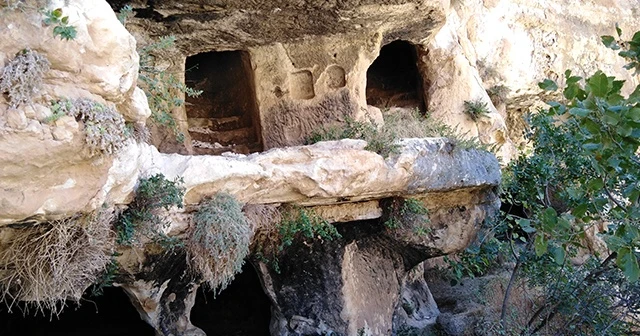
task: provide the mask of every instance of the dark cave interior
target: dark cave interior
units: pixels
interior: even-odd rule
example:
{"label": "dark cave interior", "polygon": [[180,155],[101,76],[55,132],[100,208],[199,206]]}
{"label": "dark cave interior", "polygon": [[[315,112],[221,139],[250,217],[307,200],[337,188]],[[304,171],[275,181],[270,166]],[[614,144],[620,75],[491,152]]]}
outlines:
{"label": "dark cave interior", "polygon": [[382,108],[398,107],[417,108],[424,111],[424,103],[422,85],[422,79],[417,66],[417,52],[414,45],[406,41],[400,40],[396,40],[382,47],[379,55],[369,68],[367,72],[367,85],[366,90],[367,104]]}
{"label": "dark cave interior", "polygon": [[194,154],[216,155],[226,151],[246,154],[262,150],[259,115],[250,56],[247,51],[227,51],[217,52],[213,51],[194,55],[187,58],[185,66],[185,82],[188,87],[203,91],[199,97],[186,97],[186,110],[189,127],[189,133],[193,141]]}

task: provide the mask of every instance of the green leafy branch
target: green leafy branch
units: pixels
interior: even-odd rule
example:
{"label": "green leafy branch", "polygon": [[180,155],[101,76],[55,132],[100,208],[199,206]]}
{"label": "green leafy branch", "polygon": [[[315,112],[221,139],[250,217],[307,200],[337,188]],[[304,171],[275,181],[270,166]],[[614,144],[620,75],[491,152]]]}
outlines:
{"label": "green leafy branch", "polygon": [[44,15],[43,23],[48,26],[54,25],[53,32],[54,37],[58,36],[63,40],[71,40],[75,39],[77,34],[77,30],[75,26],[69,25],[69,16],[63,16],[63,12],[62,8],[58,8],[54,10],[48,10],[43,13]]}

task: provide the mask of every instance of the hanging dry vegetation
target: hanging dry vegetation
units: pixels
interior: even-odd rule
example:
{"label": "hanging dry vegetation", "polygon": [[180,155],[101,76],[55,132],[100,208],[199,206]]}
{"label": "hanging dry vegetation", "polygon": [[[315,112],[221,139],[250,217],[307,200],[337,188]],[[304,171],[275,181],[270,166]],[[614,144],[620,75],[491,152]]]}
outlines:
{"label": "hanging dry vegetation", "polygon": [[251,235],[250,225],[242,212],[242,207],[234,197],[225,193],[218,193],[210,199],[203,201],[193,218],[193,222],[188,233],[188,240],[186,244],[189,264],[193,271],[200,275],[209,288],[219,293],[232,281],[235,275],[240,272],[245,259],[248,254]]}
{"label": "hanging dry vegetation", "polygon": [[19,301],[27,301],[27,308],[34,307],[38,313],[48,311],[53,315],[58,315],[64,307],[66,300],[79,301],[86,288],[96,281],[111,260],[111,256],[114,246],[114,236],[111,229],[114,213],[110,209],[90,214],[79,214],[69,218],[42,223],[17,223],[4,229],[11,230],[11,239],[0,251],[0,299],[11,309]]}

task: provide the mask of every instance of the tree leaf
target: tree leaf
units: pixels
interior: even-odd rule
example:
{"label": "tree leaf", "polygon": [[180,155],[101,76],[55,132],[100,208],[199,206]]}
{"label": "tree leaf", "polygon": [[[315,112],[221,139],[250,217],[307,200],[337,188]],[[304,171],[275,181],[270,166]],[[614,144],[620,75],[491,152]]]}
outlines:
{"label": "tree leaf", "polygon": [[621,38],[622,36],[622,32],[621,28],[620,28],[618,23],[616,23],[615,27],[618,37]]}
{"label": "tree leaf", "polygon": [[637,31],[634,35],[632,39],[632,41],[638,44],[640,44],[640,31]]}
{"label": "tree leaf", "polygon": [[597,71],[593,76],[588,79],[588,86],[591,92],[597,97],[605,97],[610,92],[611,88],[611,84],[609,80],[605,74],[601,71]]}
{"label": "tree leaf", "polygon": [[601,36],[602,43],[608,48],[613,49],[611,50],[616,50],[620,49],[620,47],[616,41],[616,39],[612,36],[604,35],[606,36]]}
{"label": "tree leaf", "polygon": [[640,102],[640,85],[638,86],[637,86],[633,92],[633,93],[630,94],[628,99],[631,104]]}
{"label": "tree leaf", "polygon": [[625,275],[630,282],[635,282],[639,279],[640,275],[640,268],[638,264],[638,260],[632,250],[628,247],[623,247],[617,251],[618,254],[616,260],[617,265],[622,269]]}
{"label": "tree leaf", "polygon": [[585,117],[589,115],[591,112],[591,110],[584,108],[571,108],[569,111],[570,114],[581,117]]}
{"label": "tree leaf", "polygon": [[622,238],[621,238],[616,235],[607,234],[602,236],[603,240],[606,242],[608,248],[613,251],[616,251],[620,249],[627,244],[626,243]]}
{"label": "tree leaf", "polygon": [[552,80],[550,79],[545,79],[545,80],[537,84],[542,89],[546,91],[556,91],[558,88],[557,84]]}
{"label": "tree leaf", "polygon": [[619,121],[619,115],[616,113],[612,111],[605,111],[604,115],[603,115],[602,119],[605,123],[610,125],[613,126],[617,125]]}
{"label": "tree leaf", "polygon": [[551,253],[553,257],[554,262],[559,265],[561,265],[564,263],[565,257],[566,256],[564,248],[560,246],[552,246],[550,250]]}
{"label": "tree leaf", "polygon": [[548,251],[547,247],[547,243],[543,235],[542,234],[538,234],[535,239],[534,242],[534,247],[536,255],[539,257],[543,255]]}

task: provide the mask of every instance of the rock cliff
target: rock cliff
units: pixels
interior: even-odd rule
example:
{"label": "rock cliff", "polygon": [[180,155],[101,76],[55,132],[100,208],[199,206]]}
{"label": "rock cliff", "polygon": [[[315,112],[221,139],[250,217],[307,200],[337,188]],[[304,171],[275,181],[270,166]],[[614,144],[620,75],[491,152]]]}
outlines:
{"label": "rock cliff", "polygon": [[[515,0],[467,1],[351,0],[322,2],[278,1],[180,1],[29,0],[9,1],[0,8],[0,64],[2,71],[0,109],[0,298],[10,306],[21,300],[57,312],[62,301],[80,300],[85,290],[108,274],[111,284],[123,288],[142,318],[160,335],[204,335],[203,331],[191,323],[190,314],[200,286],[213,280],[194,268],[190,245],[199,229],[197,214],[210,199],[223,192],[243,204],[243,246],[227,246],[219,260],[202,256],[216,274],[228,262],[226,252],[247,249],[238,262],[251,262],[271,303],[270,335],[392,335],[405,326],[421,328],[434,323],[438,312],[421,272],[423,260],[464,250],[474,239],[483,222],[499,208],[500,161],[512,159],[521,140],[521,115],[540,101],[536,83],[546,77],[557,79],[566,67],[589,73],[593,64],[603,69],[620,69],[614,53],[597,48],[597,36],[609,32],[617,20],[626,31],[640,7],[638,1],[590,1],[572,12],[572,0],[531,2]],[[400,139],[387,157],[371,152],[365,140],[348,139],[305,145],[306,139],[323,126],[355,120],[383,127],[383,112],[393,107],[412,108],[427,113],[497,149],[498,158],[484,149],[468,148],[446,138]],[[200,98],[184,97],[184,90],[174,98],[186,100],[169,111],[185,141],[159,126],[149,103],[155,96],[139,88],[140,52],[152,58],[154,68],[176,77],[176,90],[185,85],[203,91]],[[156,176],[180,182],[181,198],[172,206],[164,204],[153,213],[153,233],[143,232],[135,244],[122,239],[122,227],[138,202],[142,179]],[[287,244],[282,222],[289,210],[310,215]],[[260,250],[263,236],[276,236],[277,267]],[[169,34],[176,36],[175,49],[144,49]],[[477,120],[465,113],[465,101],[484,104],[484,111]],[[308,222],[333,232],[333,239],[316,232],[301,238]],[[123,26],[113,11],[131,3],[131,15]],[[74,37],[65,39],[58,32],[73,27]],[[151,127],[151,145],[144,142],[146,125]],[[216,238],[213,227],[204,232]]]}

